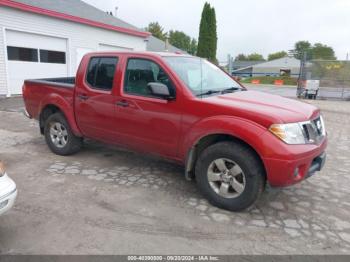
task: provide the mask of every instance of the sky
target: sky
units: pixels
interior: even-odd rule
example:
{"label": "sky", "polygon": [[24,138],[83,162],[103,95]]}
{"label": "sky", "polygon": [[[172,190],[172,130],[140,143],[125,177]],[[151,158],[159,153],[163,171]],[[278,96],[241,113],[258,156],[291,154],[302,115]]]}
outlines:
{"label": "sky", "polygon": [[[312,43],[320,42],[333,47],[338,59],[345,59],[348,52],[350,60],[350,0],[294,0],[290,1],[272,0],[207,0],[216,10],[218,41],[217,58],[221,61],[226,61],[228,53],[234,57],[240,53],[248,54],[255,52],[263,54],[266,58],[269,53],[283,50],[287,51],[293,48],[295,42],[302,40],[307,40]],[[86,2],[105,11],[114,11],[118,6],[117,17],[137,27],[144,28],[151,22],[158,21],[165,30],[180,30],[194,38],[198,38],[200,18],[205,0],[83,0]]]}

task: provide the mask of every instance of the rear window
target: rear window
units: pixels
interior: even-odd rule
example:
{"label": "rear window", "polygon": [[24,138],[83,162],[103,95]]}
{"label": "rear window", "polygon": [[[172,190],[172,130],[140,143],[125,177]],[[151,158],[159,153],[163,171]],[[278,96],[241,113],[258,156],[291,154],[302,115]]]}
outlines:
{"label": "rear window", "polygon": [[90,61],[88,66],[86,80],[87,82],[92,88],[106,90],[111,90],[113,86],[113,82],[115,73],[116,66],[118,62],[118,58],[116,57],[95,57],[90,59]]}

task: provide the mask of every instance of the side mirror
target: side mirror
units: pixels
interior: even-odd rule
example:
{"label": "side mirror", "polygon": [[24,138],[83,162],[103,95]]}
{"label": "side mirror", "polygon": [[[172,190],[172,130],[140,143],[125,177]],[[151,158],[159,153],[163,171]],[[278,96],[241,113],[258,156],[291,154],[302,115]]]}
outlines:
{"label": "side mirror", "polygon": [[147,84],[147,87],[149,91],[150,91],[152,95],[158,97],[168,100],[171,100],[175,98],[171,96],[169,88],[164,84],[156,82],[151,82]]}

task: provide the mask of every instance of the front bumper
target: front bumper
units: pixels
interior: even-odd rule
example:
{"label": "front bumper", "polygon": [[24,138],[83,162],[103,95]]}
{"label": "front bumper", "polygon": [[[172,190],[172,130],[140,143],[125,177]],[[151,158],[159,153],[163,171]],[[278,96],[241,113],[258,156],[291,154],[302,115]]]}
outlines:
{"label": "front bumper", "polygon": [[1,187],[0,190],[0,215],[4,214],[6,212],[12,208],[15,202],[17,195],[17,189],[15,183],[5,174],[4,176],[0,178],[0,183],[2,183],[2,185],[6,185],[6,187]]}
{"label": "front bumper", "polygon": [[311,164],[308,170],[308,172],[305,177],[306,178],[310,177],[311,176],[317,172],[317,171],[321,171],[321,170],[325,164],[326,160],[326,152],[323,152],[323,153],[314,159]]}
{"label": "front bumper", "polygon": [[327,136],[319,145],[288,146],[292,149],[283,157],[275,158],[264,158],[263,161],[266,169],[268,182],[272,186],[280,187],[293,185],[313,175],[324,167],[326,159]]}

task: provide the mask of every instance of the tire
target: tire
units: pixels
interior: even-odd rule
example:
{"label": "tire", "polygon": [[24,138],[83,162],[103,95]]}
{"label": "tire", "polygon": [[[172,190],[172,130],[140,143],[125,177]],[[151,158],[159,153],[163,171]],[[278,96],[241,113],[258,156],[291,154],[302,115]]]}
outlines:
{"label": "tire", "polygon": [[220,142],[206,148],[199,157],[196,163],[195,172],[197,184],[200,191],[208,200],[211,204],[220,208],[232,211],[241,211],[250,207],[255,203],[264,189],[266,180],[264,168],[261,162],[256,155],[251,149],[239,143],[233,142]]}
{"label": "tire", "polygon": [[66,119],[63,114],[59,112],[60,113],[55,113],[49,116],[45,123],[44,130],[45,139],[48,146],[53,153],[64,156],[71,155],[77,153],[81,149],[82,145],[82,138],[78,137],[73,134],[69,125]]}

